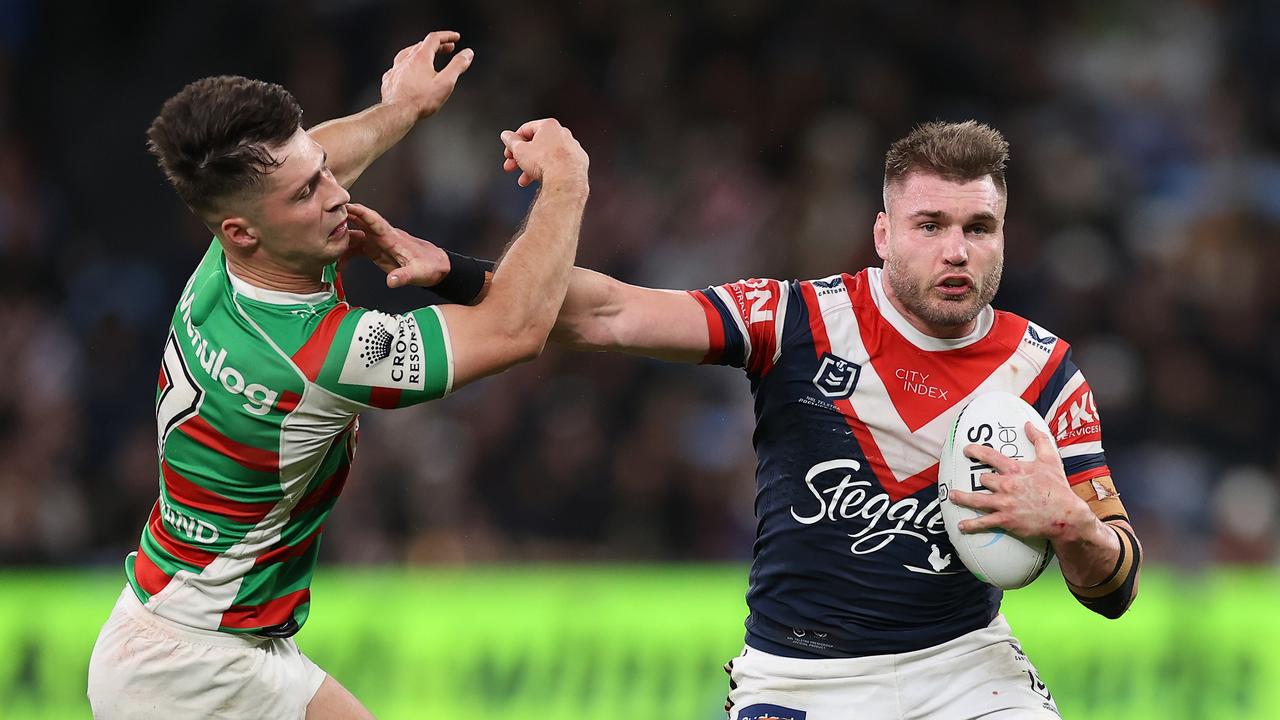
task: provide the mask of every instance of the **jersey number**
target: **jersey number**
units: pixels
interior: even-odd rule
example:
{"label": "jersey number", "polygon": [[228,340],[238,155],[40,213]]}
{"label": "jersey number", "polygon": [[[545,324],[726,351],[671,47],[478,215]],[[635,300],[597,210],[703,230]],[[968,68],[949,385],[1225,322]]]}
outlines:
{"label": "jersey number", "polygon": [[159,395],[156,406],[158,438],[158,445],[162,456],[167,435],[177,426],[195,416],[198,412],[205,392],[196,382],[178,346],[175,334],[171,330],[164,347],[161,371],[162,380],[165,384]]}

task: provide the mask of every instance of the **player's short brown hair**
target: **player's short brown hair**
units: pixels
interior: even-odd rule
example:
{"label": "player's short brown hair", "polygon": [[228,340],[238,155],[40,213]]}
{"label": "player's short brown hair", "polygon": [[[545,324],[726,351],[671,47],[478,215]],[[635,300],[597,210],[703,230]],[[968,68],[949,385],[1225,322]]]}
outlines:
{"label": "player's short brown hair", "polygon": [[237,76],[216,76],[195,81],[167,100],[147,131],[147,150],[155,156],[164,175],[187,206],[203,218],[222,209],[225,201],[250,188],[260,187],[263,176],[282,164],[270,152],[271,148],[287,142],[300,126],[302,111],[294,97],[279,85]]}
{"label": "player's short brown hair", "polygon": [[884,184],[886,190],[913,172],[924,172],[938,175],[951,181],[970,181],[989,175],[1002,195],[1007,192],[1004,172],[1008,157],[1008,143],[1000,132],[989,126],[973,120],[962,122],[929,122],[916,127],[909,135],[894,142],[886,153]]}

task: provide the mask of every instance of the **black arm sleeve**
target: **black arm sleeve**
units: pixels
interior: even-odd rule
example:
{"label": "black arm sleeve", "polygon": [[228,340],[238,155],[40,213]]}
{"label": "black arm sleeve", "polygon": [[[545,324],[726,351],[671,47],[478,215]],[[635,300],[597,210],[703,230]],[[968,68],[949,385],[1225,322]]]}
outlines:
{"label": "black arm sleeve", "polygon": [[1110,619],[1117,619],[1127,610],[1134,598],[1134,590],[1142,560],[1141,547],[1136,538],[1126,527],[1111,523],[1106,523],[1120,539],[1120,553],[1115,567],[1109,577],[1102,582],[1090,587],[1075,586],[1068,582],[1069,589],[1081,604],[1093,611]]}
{"label": "black arm sleeve", "polygon": [[429,289],[449,303],[468,305],[475,304],[485,284],[485,273],[493,271],[495,265],[492,261],[482,260],[445,250],[450,260],[451,267],[450,271],[441,282]]}

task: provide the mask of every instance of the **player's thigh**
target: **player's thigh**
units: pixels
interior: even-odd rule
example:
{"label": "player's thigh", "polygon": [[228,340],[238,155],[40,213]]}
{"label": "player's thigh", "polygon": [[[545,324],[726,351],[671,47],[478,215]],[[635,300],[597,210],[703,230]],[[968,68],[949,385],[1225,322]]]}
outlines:
{"label": "player's thigh", "polygon": [[881,666],[871,660],[810,660],[778,657],[748,647],[744,653],[726,665],[730,678],[730,691],[725,705],[729,720],[760,720],[766,718],[781,720],[898,720],[901,716],[890,665]]}
{"label": "player's thigh", "polygon": [[183,720],[209,717],[211,708],[228,708],[231,717],[263,717],[278,707],[264,703],[255,703],[262,710],[256,715],[238,711],[241,697],[251,694],[256,678],[262,674],[266,655],[246,645],[239,647],[199,644],[166,630],[158,620],[147,622],[139,619],[140,607],[135,598],[123,596],[99,634],[90,658],[87,691],[93,716],[101,720]]}
{"label": "player's thigh", "polygon": [[178,720],[215,717],[242,720],[300,720],[307,706],[326,674],[302,654],[291,639],[270,640],[190,628],[156,616],[144,608],[127,586],[99,635],[88,666],[88,696],[95,719]]}
{"label": "player's thigh", "polygon": [[1050,691],[1016,641],[1010,637],[969,647],[963,654],[953,654],[903,669],[912,679],[904,685],[907,717],[913,720],[991,720],[1037,719],[1056,720],[1058,712]]}
{"label": "player's thigh", "polygon": [[373,720],[374,716],[364,707],[357,698],[331,676],[327,676],[307,707],[306,720]]}

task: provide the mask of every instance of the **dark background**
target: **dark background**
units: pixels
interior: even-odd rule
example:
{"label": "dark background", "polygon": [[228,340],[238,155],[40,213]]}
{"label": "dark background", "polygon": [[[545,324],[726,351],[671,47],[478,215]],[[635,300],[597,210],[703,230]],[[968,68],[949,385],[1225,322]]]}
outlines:
{"label": "dark background", "polygon": [[[181,205],[144,151],[144,130],[165,99],[196,77],[233,72],[282,83],[299,97],[307,126],[369,106],[395,51],[434,29],[458,29],[477,57],[448,104],[364,175],[352,194],[415,234],[456,250],[493,257],[508,240],[532,197],[501,172],[499,130],[551,114],[573,130],[592,157],[592,191],[578,263],[648,286],[691,288],[748,277],[815,278],[876,263],[871,238],[886,145],[923,120],[977,118],[1003,130],[1012,145],[1005,282],[996,306],[1028,316],[1069,340],[1098,397],[1110,465],[1151,559],[1186,566],[1276,563],[1280,503],[1280,155],[1280,5],[1268,2],[963,3],[811,3],[744,0],[698,3],[300,2],[108,3],[0,1],[0,565],[116,565],[133,546],[156,495],[154,385],[165,328],[180,289],[208,242],[208,233]],[[749,558],[754,528],[751,398],[740,372],[549,349],[541,359],[425,407],[366,414],[355,470],[327,531],[323,555],[342,563],[436,564],[539,560],[732,560]],[[398,310],[423,301],[420,290],[386,291],[376,270],[353,269],[347,291],[360,304]]]}

